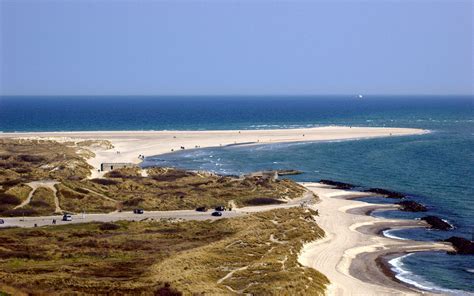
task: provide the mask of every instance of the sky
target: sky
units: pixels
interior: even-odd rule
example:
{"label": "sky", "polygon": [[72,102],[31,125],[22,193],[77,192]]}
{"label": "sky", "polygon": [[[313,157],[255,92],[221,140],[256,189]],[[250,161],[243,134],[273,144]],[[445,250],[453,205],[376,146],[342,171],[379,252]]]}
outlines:
{"label": "sky", "polygon": [[260,0],[222,1],[152,1],[146,0],[124,1],[59,0],[55,1],[35,0],[0,0],[0,95],[272,95],[379,94],[401,95],[408,94],[473,94],[473,35],[474,1],[387,0],[277,1]]}

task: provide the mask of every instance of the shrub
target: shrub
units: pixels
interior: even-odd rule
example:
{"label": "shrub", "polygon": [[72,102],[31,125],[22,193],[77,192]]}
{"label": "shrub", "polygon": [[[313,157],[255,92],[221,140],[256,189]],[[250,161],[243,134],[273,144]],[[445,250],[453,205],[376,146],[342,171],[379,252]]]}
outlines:
{"label": "shrub", "polygon": [[261,198],[254,198],[246,201],[245,203],[249,205],[264,205],[281,204],[285,202],[276,199],[263,197]]}
{"label": "shrub", "polygon": [[23,180],[21,179],[14,179],[12,180],[8,180],[4,181],[1,183],[3,186],[7,186],[8,187],[17,185],[23,182]]}
{"label": "shrub", "polygon": [[50,206],[46,201],[40,200],[31,200],[29,204],[30,206],[35,207],[44,207],[48,208]]}
{"label": "shrub", "polygon": [[104,231],[107,230],[116,230],[120,228],[120,225],[114,224],[115,223],[111,223],[105,222],[107,223],[102,223],[99,227],[99,229]]}
{"label": "shrub", "polygon": [[75,192],[68,190],[60,189],[59,192],[61,196],[67,199],[79,199],[79,200],[84,198],[84,195],[75,193]]}
{"label": "shrub", "polygon": [[13,217],[16,216],[33,216],[38,214],[38,212],[33,209],[29,209],[17,208],[19,209],[14,209],[8,210],[3,212],[2,215],[7,216]]}
{"label": "shrub", "polygon": [[164,175],[154,175],[150,177],[157,181],[165,181],[170,182],[175,181],[179,179],[191,176],[195,176],[196,174],[192,172],[190,172],[179,170],[171,170],[173,171],[169,171]]}
{"label": "shrub", "polygon": [[10,155],[8,154],[0,154],[0,160],[6,160],[10,158]]}
{"label": "shrub", "polygon": [[31,169],[27,168],[18,168],[14,169],[14,171],[20,174],[30,173],[31,171]]}
{"label": "shrub", "polygon": [[123,205],[126,206],[131,206],[129,207],[137,206],[142,202],[145,200],[142,198],[133,198],[128,200],[127,200],[123,202]]}
{"label": "shrub", "polygon": [[104,185],[116,185],[120,183],[120,182],[113,180],[109,179],[95,178],[96,179],[91,179],[91,181],[97,184]]}
{"label": "shrub", "polygon": [[44,161],[45,159],[44,157],[33,155],[24,154],[17,156],[17,158],[22,161],[27,162],[38,163]]}
{"label": "shrub", "polygon": [[128,177],[124,175],[119,171],[111,171],[107,173],[106,177],[111,178],[124,178]]}
{"label": "shrub", "polygon": [[182,293],[172,287],[171,287],[169,283],[165,283],[164,287],[159,288],[155,293],[156,296],[179,296],[183,295]]}
{"label": "shrub", "polygon": [[15,196],[10,194],[4,193],[0,193],[0,204],[17,205],[21,204],[21,200]]}
{"label": "shrub", "polygon": [[76,187],[74,190],[80,193],[84,194],[88,194],[89,192],[89,191],[85,189],[80,187]]}

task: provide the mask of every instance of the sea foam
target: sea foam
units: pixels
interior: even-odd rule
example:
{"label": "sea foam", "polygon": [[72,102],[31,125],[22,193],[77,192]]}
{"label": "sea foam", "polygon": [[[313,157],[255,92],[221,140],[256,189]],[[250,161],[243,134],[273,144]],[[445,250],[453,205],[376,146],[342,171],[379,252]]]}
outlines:
{"label": "sea foam", "polygon": [[425,279],[421,276],[413,274],[412,272],[404,268],[405,266],[403,260],[408,257],[414,255],[414,253],[410,253],[399,257],[397,257],[388,261],[388,262],[392,267],[392,271],[395,272],[395,277],[399,280],[403,282],[413,286],[419,289],[436,292],[438,292],[450,295],[459,296],[463,295],[470,296],[474,296],[474,293],[469,292],[465,291],[456,290],[441,288],[430,282]]}

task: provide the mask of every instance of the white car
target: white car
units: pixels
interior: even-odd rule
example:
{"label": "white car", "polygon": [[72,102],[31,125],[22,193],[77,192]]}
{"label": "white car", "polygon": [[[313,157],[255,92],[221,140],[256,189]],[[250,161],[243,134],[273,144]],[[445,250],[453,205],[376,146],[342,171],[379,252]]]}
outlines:
{"label": "white car", "polygon": [[64,214],[66,215],[63,215],[62,221],[72,221],[72,216],[68,214]]}

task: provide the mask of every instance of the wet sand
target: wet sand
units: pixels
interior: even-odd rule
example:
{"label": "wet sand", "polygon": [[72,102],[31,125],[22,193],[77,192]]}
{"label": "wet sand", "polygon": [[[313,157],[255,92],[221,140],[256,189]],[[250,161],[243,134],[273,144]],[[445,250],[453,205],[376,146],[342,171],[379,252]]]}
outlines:
{"label": "wet sand", "polygon": [[453,249],[450,244],[433,242],[421,242],[388,238],[383,236],[382,232],[387,229],[396,229],[408,227],[423,227],[427,225],[422,221],[378,218],[367,215],[375,210],[396,208],[398,206],[383,204],[372,204],[356,200],[355,198],[373,195],[369,193],[335,189],[329,186],[318,183],[300,183],[319,196],[320,202],[311,206],[319,211],[316,221],[326,234],[326,238],[305,244],[299,258],[299,262],[303,265],[317,269],[328,277],[331,283],[328,289],[328,295],[416,295],[429,293],[403,283],[396,279],[388,263],[389,260],[407,253],[434,250],[452,251]]}

